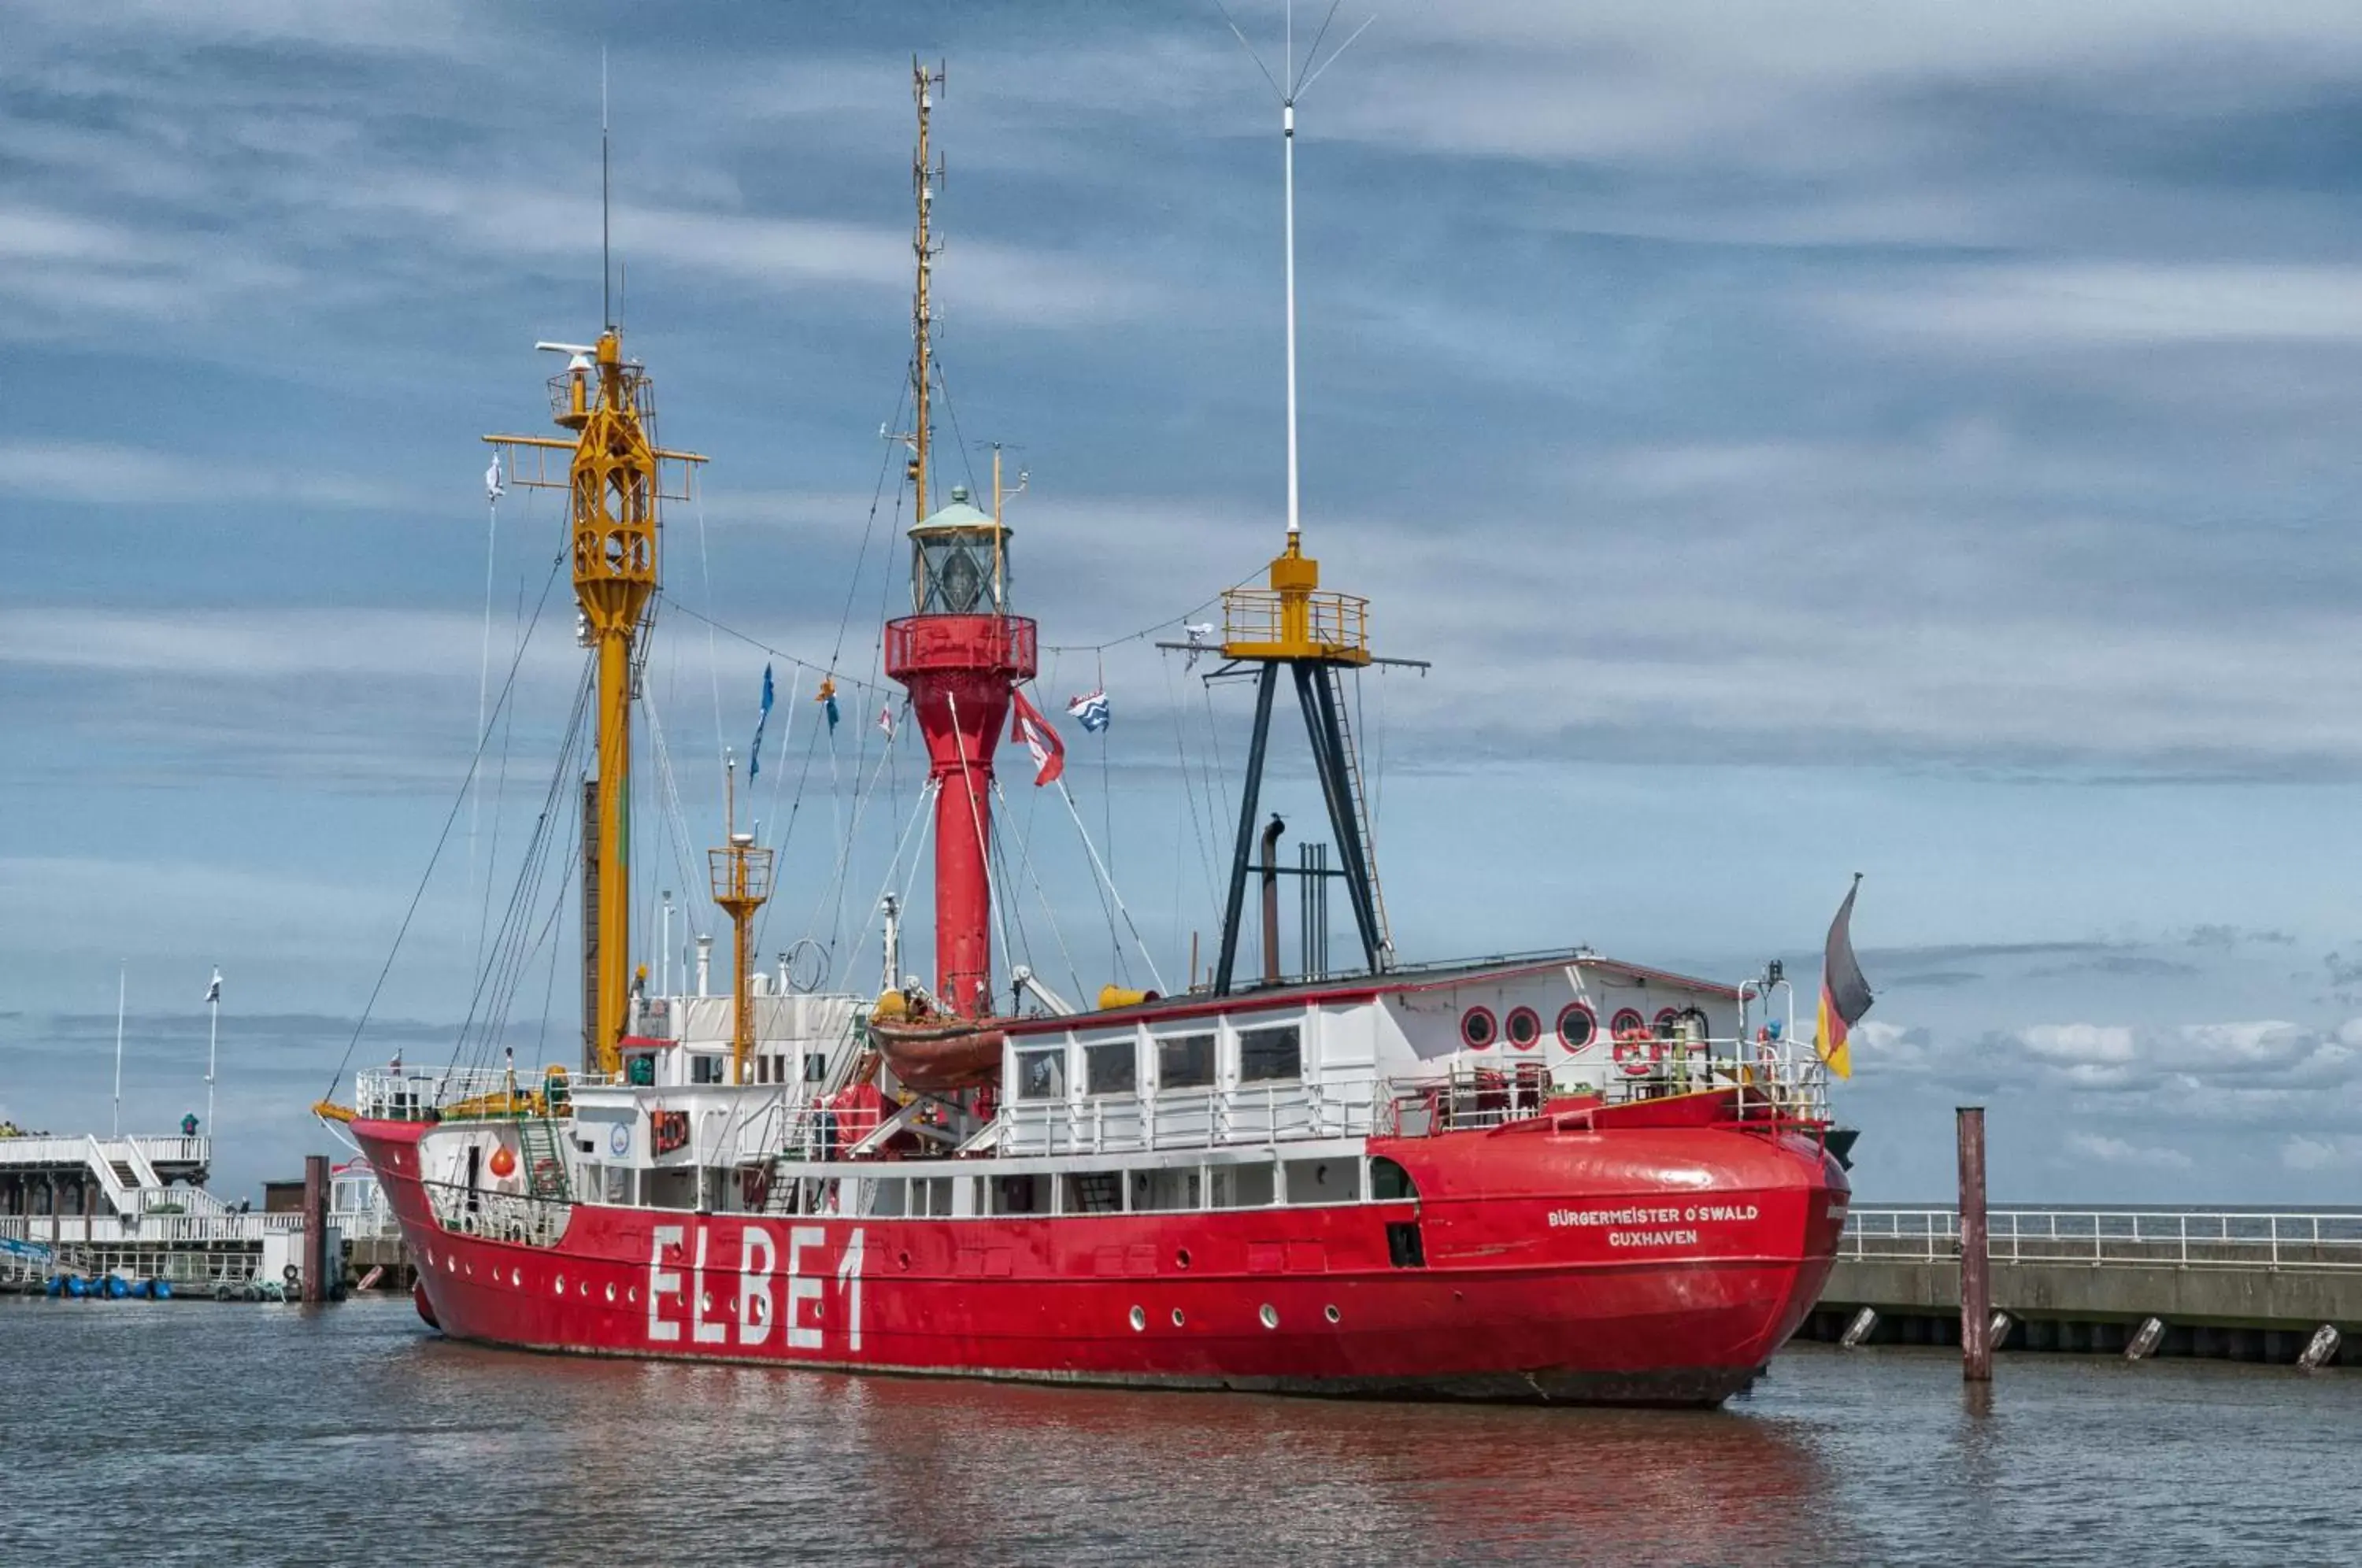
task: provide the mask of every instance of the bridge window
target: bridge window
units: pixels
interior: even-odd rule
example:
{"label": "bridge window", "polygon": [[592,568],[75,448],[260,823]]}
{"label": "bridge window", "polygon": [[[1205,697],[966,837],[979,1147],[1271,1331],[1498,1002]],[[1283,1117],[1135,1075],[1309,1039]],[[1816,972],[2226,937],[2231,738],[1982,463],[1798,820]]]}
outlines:
{"label": "bridge window", "polygon": [[726,1073],[724,1061],[719,1055],[693,1054],[691,1057],[691,1068],[690,1082],[694,1085],[717,1085],[725,1082]]}
{"label": "bridge window", "polygon": [[1371,1193],[1374,1201],[1416,1200],[1418,1196],[1415,1184],[1404,1167],[1390,1158],[1376,1156],[1370,1160]]}
{"label": "bridge window", "polygon": [[1158,1041],[1159,1087],[1164,1089],[1209,1087],[1214,1083],[1215,1037],[1211,1034],[1192,1034]]}
{"label": "bridge window", "polygon": [[1300,1078],[1301,1073],[1300,1028],[1293,1024],[1242,1032],[1240,1037],[1241,1065],[1240,1077],[1242,1083]]}
{"label": "bridge window", "polygon": [[1137,1088],[1137,1049],[1135,1042],[1128,1040],[1085,1046],[1086,1092],[1090,1094],[1133,1093]]}
{"label": "bridge window", "polygon": [[1022,1051],[1017,1055],[1018,1074],[1017,1097],[1021,1099],[1060,1099],[1066,1096],[1066,1066],[1065,1046]]}

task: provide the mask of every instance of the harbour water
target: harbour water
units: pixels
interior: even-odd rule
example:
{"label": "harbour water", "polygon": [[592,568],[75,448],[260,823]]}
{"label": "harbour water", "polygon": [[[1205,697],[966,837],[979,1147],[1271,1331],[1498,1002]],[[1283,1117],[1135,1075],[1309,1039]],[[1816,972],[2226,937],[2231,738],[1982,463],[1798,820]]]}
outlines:
{"label": "harbour water", "polygon": [[2362,1437],[2362,1375],[2190,1362],[2145,1364],[2057,1354],[2003,1358],[1989,1409],[1973,1408],[1950,1353],[1795,1347],[1752,1395],[1715,1414],[1450,1408],[1047,1388],[540,1357],[455,1345],[425,1331],[404,1298],[320,1309],[0,1300],[0,1561],[179,1563],[363,1562],[782,1562],[1040,1563],[1569,1562],[1598,1564],[2274,1563],[2362,1562],[2352,1482]]}

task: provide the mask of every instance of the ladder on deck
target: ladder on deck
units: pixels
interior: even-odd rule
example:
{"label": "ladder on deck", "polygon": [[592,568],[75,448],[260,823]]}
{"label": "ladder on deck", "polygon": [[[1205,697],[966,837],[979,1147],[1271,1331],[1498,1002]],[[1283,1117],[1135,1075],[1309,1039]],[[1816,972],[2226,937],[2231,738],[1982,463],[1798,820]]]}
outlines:
{"label": "ladder on deck", "polygon": [[1343,681],[1343,667],[1332,664],[1323,666],[1322,676],[1327,683],[1341,744],[1341,767],[1351,796],[1352,816],[1374,911],[1381,954],[1390,962],[1393,952],[1390,929],[1374,856],[1374,831],[1358,755],[1358,746]]}
{"label": "ladder on deck", "polygon": [[520,1139],[524,1155],[528,1192],[535,1198],[564,1201],[569,1197],[563,1155],[553,1122],[540,1119],[526,1119],[519,1121]]}

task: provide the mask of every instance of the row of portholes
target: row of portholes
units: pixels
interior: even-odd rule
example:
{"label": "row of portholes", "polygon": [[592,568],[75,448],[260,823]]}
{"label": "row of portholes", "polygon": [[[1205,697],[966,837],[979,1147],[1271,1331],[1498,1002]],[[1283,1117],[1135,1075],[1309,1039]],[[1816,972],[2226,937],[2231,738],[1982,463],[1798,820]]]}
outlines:
{"label": "row of portholes", "polygon": [[[1460,1019],[1460,1038],[1466,1048],[1482,1051],[1506,1037],[1508,1049],[1534,1049],[1540,1040],[1541,1021],[1535,1009],[1520,1005],[1510,1010],[1505,1021],[1497,1019],[1492,1010],[1481,1005],[1468,1008]],[[1589,1004],[1579,1000],[1567,1003],[1557,1014],[1556,1035],[1560,1043],[1570,1052],[1583,1052],[1598,1039],[1597,1016]],[[1610,1019],[1610,1037],[1621,1039],[1650,1032],[1650,1021],[1635,1008],[1620,1008]],[[1670,1029],[1680,1017],[1680,1010],[1666,1006],[1656,1013],[1654,1022],[1659,1032]]]}
{"label": "row of portholes", "polygon": [[[472,1278],[475,1272],[472,1263],[463,1264],[456,1253],[446,1252],[441,1261],[447,1274],[464,1274]],[[511,1268],[504,1282],[500,1271],[495,1267],[491,1274],[494,1284],[505,1283],[514,1288],[522,1289],[524,1284],[522,1268]],[[553,1293],[562,1298],[567,1293],[567,1279],[562,1274],[553,1278]],[[610,1282],[603,1289],[605,1302],[613,1304],[618,1300],[617,1287]],[[586,1299],[591,1294],[589,1281],[577,1281],[577,1295]],[[636,1305],[638,1297],[637,1288],[634,1286],[623,1292],[626,1303]],[[703,1298],[702,1309],[710,1313],[713,1308],[713,1301],[710,1293]],[[426,1253],[426,1264],[431,1269],[437,1262],[431,1249]]]}
{"label": "row of portholes", "polygon": [[[1275,1307],[1268,1302],[1260,1307],[1258,1317],[1262,1326],[1268,1330],[1275,1330],[1279,1327],[1280,1316]],[[1135,1332],[1144,1331],[1148,1322],[1148,1315],[1142,1307],[1136,1305],[1131,1309],[1128,1318],[1129,1324]],[[1341,1312],[1336,1305],[1330,1304],[1324,1307],[1323,1315],[1327,1322],[1333,1326],[1341,1322]],[[1176,1329],[1186,1327],[1186,1316],[1182,1309],[1174,1308],[1170,1315],[1171,1323]]]}

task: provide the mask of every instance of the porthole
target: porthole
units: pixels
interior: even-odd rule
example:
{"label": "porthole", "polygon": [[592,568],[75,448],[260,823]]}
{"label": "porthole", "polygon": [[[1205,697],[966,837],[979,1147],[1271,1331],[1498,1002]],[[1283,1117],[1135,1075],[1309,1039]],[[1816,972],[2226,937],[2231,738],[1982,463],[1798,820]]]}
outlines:
{"label": "porthole", "polygon": [[906,1272],[911,1268],[911,1254],[906,1251],[901,1251],[897,1253],[897,1264],[900,1270]]}
{"label": "porthole", "polygon": [[1275,1330],[1279,1322],[1279,1316],[1275,1307],[1268,1302],[1261,1307],[1259,1316],[1263,1326],[1268,1330]]}
{"label": "porthole", "polygon": [[627,1289],[626,1297],[628,1303],[636,1304],[637,1298],[636,1286]]}
{"label": "porthole", "polygon": [[1540,1035],[1540,1021],[1535,1010],[1529,1007],[1520,1006],[1512,1010],[1505,1019],[1504,1027],[1509,1045],[1518,1049],[1529,1049],[1537,1043]]}
{"label": "porthole", "polygon": [[1494,1014],[1487,1007],[1476,1006],[1464,1010],[1460,1021],[1460,1035],[1464,1045],[1471,1049],[1485,1050],[1493,1043],[1498,1034],[1498,1023]]}
{"label": "porthole", "polygon": [[1146,1324],[1146,1314],[1142,1307],[1135,1305],[1129,1313],[1129,1324],[1134,1331],[1143,1331]]}
{"label": "porthole", "polygon": [[1187,1248],[1176,1249],[1175,1259],[1176,1269],[1187,1271],[1191,1265],[1191,1254]]}
{"label": "porthole", "polygon": [[1611,1034],[1618,1040],[1647,1033],[1647,1021],[1638,1010],[1628,1007],[1617,1010],[1611,1019]]}
{"label": "porthole", "polygon": [[1587,1003],[1574,1001],[1567,1004],[1559,1013],[1556,1026],[1559,1041],[1570,1052],[1582,1052],[1592,1043],[1596,1034],[1596,1018]]}
{"label": "porthole", "polygon": [[604,1298],[609,1304],[613,1304],[616,1298],[616,1291],[614,1286],[611,1283],[605,1286]]}
{"label": "porthole", "polygon": [[1333,1304],[1330,1304],[1324,1309],[1324,1315],[1328,1322],[1333,1325],[1341,1322],[1341,1315],[1339,1309]]}
{"label": "porthole", "polygon": [[560,1275],[555,1277],[554,1287],[555,1294],[562,1297],[566,1289],[566,1281],[564,1275]]}
{"label": "porthole", "polygon": [[521,1268],[512,1270],[512,1286],[520,1288],[524,1286]]}
{"label": "porthole", "polygon": [[444,1259],[447,1274],[456,1274],[458,1270],[458,1262],[456,1255],[447,1253]]}
{"label": "porthole", "polygon": [[700,1309],[702,1314],[711,1314],[713,1310],[713,1299],[710,1292],[701,1294],[700,1300]]}
{"label": "porthole", "polygon": [[1185,1325],[1185,1317],[1182,1309],[1175,1308],[1171,1314],[1171,1320],[1174,1327],[1180,1328]]}

